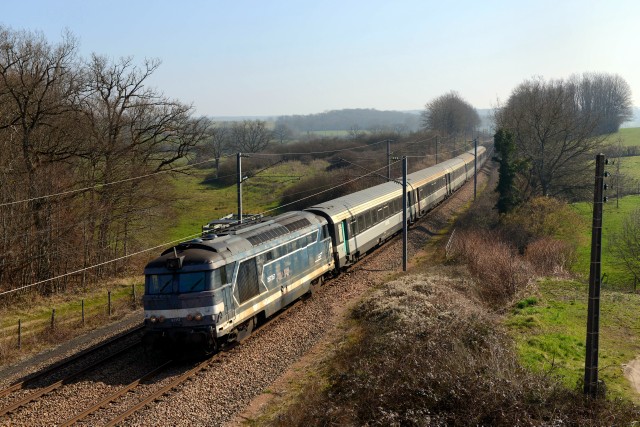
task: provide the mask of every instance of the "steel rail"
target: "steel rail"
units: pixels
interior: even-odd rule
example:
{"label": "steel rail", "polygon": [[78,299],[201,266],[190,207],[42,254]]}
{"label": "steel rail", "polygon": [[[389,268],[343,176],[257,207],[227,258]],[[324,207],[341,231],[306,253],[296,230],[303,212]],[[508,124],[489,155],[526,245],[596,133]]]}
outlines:
{"label": "steel rail", "polygon": [[167,393],[172,389],[177,387],[199,372],[207,368],[221,357],[222,353],[218,353],[211,358],[201,362],[186,372],[172,380],[170,383],[153,392],[133,406],[123,412],[115,418],[104,425],[108,427],[117,425],[123,422],[127,418],[161,396]]}
{"label": "steel rail", "polygon": [[67,377],[37,391],[5,407],[0,409],[0,417],[14,411],[19,408],[26,405],[44,395],[68,383],[86,373],[111,360],[129,351],[135,347],[141,345],[141,340],[122,349],[117,352],[103,358],[76,372]]}
{"label": "steel rail", "polygon": [[17,390],[25,388],[25,386],[36,381],[37,380],[74,363],[82,357],[95,353],[109,345],[117,341],[130,337],[144,328],[144,325],[139,325],[134,328],[119,334],[97,345],[84,350],[60,362],[54,364],[34,374],[28,376],[23,379],[16,382],[4,389],[0,390],[0,398],[2,398]]}
{"label": "steel rail", "polygon": [[109,404],[136,387],[141,383],[155,376],[174,363],[174,360],[170,360],[157,367],[129,384],[101,400],[101,401],[88,408],[83,412],[72,417],[60,424],[61,427],[66,427],[72,425]]}

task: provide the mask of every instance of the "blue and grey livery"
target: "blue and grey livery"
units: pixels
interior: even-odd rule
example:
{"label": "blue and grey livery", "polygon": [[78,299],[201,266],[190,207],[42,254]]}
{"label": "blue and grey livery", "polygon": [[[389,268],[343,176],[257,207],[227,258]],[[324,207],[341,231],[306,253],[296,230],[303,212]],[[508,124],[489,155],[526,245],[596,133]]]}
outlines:
{"label": "blue and grey livery", "polygon": [[196,343],[212,350],[228,340],[251,331],[256,321],[268,317],[309,291],[312,283],[334,268],[330,248],[331,244],[326,220],[307,212],[289,212],[254,224],[224,231],[223,235],[184,242],[166,251],[145,266],[146,290],[143,300],[145,309],[146,339],[153,342],[161,338],[174,342]]}

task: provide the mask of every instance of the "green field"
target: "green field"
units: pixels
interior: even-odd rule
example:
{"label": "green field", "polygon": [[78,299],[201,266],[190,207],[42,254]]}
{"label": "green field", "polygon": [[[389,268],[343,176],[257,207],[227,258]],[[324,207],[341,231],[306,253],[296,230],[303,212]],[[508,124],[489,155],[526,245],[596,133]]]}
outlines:
{"label": "green field", "polygon": [[608,137],[607,142],[614,144],[617,143],[619,137],[620,138],[623,146],[640,146],[640,128],[624,128],[620,129],[618,133],[613,134]]}
{"label": "green field", "polygon": [[[620,163],[620,173],[627,177],[637,180],[640,179],[640,156],[632,156],[630,157],[623,157],[619,159]],[[612,167],[615,168],[615,165]]]}
{"label": "green field", "polygon": [[[176,222],[165,234],[165,241],[177,240],[200,232],[202,226],[212,220],[217,219],[231,213],[237,213],[237,188],[235,184],[225,186],[202,182],[206,177],[213,172],[212,168],[203,170],[193,170],[191,174],[179,176],[173,180],[178,198],[175,205],[177,214]],[[286,188],[298,182],[300,177],[305,177],[323,172],[327,164],[323,161],[315,161],[308,165],[304,165],[298,161],[290,161],[271,168],[261,174],[250,178],[243,183],[243,213],[260,213],[278,207],[280,198]]]}
{"label": "green field", "polygon": [[[577,252],[577,259],[573,270],[581,276],[581,280],[564,280],[550,279],[542,280],[517,303],[511,315],[507,316],[506,322],[515,338],[518,350],[525,365],[535,370],[558,376],[569,387],[578,387],[584,375],[586,328],[591,241],[592,203],[576,203],[571,206],[584,220],[575,225],[582,236]],[[640,303],[640,294],[633,293],[633,278],[618,261],[609,241],[611,234],[621,229],[623,219],[640,206],[640,196],[628,196],[620,199],[619,209],[613,200],[604,205],[603,218],[602,270],[607,276],[602,285],[600,323],[599,377],[606,382],[607,393],[613,397],[621,397],[640,403],[640,397],[631,387],[628,380],[623,376],[623,365],[640,356],[640,318],[637,314]]]}
{"label": "green field", "polygon": [[[640,207],[640,196],[627,196],[620,199],[619,208],[616,208],[616,201],[612,199],[604,205],[603,211],[602,272],[608,274],[605,285],[618,289],[633,289],[633,277],[625,269],[623,264],[617,260],[610,241],[611,235],[621,229],[623,220],[632,212]],[[584,237],[582,240],[583,244],[577,249],[577,260],[573,270],[588,278],[590,263],[591,226],[593,211],[592,204],[583,202],[571,205],[585,220],[579,226]]]}
{"label": "green field", "polygon": [[[588,300],[588,287],[584,282],[549,280],[539,281],[536,293],[518,303],[506,322],[516,340],[517,348],[525,365],[535,370],[558,376],[570,388],[578,387],[584,376],[587,308]],[[604,289],[601,296],[599,353],[599,379],[604,380],[609,397],[621,397],[640,403],[640,397],[631,387],[630,383],[623,375],[623,365],[640,356],[640,342],[638,335],[640,328],[640,318],[637,314],[637,308],[640,304],[640,295],[620,292]]]}

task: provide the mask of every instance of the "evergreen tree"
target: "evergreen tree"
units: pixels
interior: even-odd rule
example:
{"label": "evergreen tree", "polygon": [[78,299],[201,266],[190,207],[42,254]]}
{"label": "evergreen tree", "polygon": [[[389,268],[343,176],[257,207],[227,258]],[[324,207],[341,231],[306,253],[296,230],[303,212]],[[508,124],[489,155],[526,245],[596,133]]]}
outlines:
{"label": "evergreen tree", "polygon": [[514,159],[514,155],[516,147],[513,134],[507,130],[500,128],[494,136],[494,143],[499,163],[499,180],[495,191],[499,193],[499,197],[497,202],[496,207],[500,213],[507,213],[519,204],[519,198],[514,183],[517,172],[519,168],[519,162]]}

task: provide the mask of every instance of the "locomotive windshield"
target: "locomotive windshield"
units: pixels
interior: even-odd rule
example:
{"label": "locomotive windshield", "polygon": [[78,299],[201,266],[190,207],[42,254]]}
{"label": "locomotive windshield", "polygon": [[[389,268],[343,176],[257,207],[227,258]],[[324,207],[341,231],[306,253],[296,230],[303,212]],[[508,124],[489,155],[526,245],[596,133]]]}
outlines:
{"label": "locomotive windshield", "polygon": [[221,274],[221,268],[211,271],[191,272],[166,274],[146,275],[146,294],[165,294],[184,293],[199,292],[214,289],[222,285]]}

